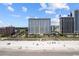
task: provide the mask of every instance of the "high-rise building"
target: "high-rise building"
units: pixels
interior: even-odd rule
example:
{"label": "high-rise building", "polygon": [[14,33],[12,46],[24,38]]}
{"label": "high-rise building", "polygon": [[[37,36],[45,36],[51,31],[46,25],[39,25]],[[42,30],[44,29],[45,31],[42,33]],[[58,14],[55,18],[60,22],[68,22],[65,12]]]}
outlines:
{"label": "high-rise building", "polygon": [[61,33],[69,34],[74,33],[74,18],[71,16],[67,16],[69,17],[60,17],[60,29]]}
{"label": "high-rise building", "polygon": [[72,16],[74,17],[74,33],[79,33],[79,10],[76,10],[72,12]]}
{"label": "high-rise building", "polygon": [[29,18],[29,22],[28,26],[29,24],[28,33],[31,34],[50,34],[51,30],[51,23],[50,25],[51,21],[50,23],[50,18]]}

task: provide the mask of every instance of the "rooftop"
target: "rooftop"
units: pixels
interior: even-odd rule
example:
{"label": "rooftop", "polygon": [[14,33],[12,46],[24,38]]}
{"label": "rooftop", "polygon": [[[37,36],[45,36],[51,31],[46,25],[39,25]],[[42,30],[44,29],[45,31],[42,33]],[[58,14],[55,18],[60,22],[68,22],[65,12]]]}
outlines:
{"label": "rooftop", "polygon": [[29,18],[29,20],[50,20],[52,18]]}

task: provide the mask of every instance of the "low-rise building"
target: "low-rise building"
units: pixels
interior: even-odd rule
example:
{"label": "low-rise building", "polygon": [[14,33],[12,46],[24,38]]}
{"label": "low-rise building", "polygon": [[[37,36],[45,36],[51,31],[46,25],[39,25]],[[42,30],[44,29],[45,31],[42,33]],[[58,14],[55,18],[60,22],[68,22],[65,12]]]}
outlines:
{"label": "low-rise building", "polygon": [[0,30],[0,34],[9,35],[11,35],[15,33],[15,27],[1,27]]}

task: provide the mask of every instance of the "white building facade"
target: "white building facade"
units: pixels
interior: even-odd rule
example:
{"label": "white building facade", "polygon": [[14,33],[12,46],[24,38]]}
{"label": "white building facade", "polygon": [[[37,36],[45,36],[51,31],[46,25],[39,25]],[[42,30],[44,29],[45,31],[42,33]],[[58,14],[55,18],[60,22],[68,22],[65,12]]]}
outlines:
{"label": "white building facade", "polygon": [[74,33],[79,33],[79,10],[75,10],[72,15],[73,15],[74,19]]}
{"label": "white building facade", "polygon": [[51,30],[51,23],[50,25],[51,21],[50,18],[29,18],[29,22],[28,26],[29,24],[28,33],[31,34],[50,34]]}

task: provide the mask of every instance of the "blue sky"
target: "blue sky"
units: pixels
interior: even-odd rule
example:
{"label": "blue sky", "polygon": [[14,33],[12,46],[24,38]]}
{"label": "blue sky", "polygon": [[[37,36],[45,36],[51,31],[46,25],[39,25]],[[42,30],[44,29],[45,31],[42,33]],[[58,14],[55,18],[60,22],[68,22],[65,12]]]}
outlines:
{"label": "blue sky", "polygon": [[59,25],[59,19],[58,19],[60,14],[63,16],[65,16],[69,14],[71,12],[77,9],[79,9],[79,4],[77,3],[58,3],[60,4],[54,3],[0,3],[0,27],[5,26],[12,26],[10,25],[17,27],[27,27],[28,25],[28,18],[32,17],[35,18],[51,18],[51,24],[54,25]]}

